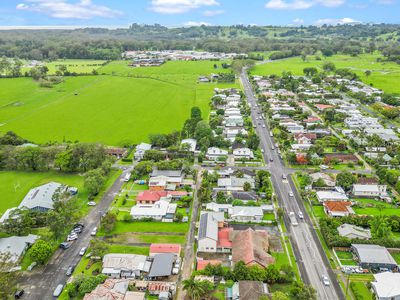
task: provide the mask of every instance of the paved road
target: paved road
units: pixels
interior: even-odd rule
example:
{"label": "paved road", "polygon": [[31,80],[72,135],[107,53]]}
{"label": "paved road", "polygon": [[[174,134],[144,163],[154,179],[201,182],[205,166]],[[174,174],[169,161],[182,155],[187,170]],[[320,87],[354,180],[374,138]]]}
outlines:
{"label": "paved road", "polygon": [[127,173],[131,171],[132,167],[124,169],[122,173],[108,191],[104,195],[100,202],[89,213],[81,222],[85,225],[84,231],[80,234],[78,240],[74,241],[72,245],[69,249],[65,250],[58,249],[53,256],[50,262],[42,269],[38,269],[24,275],[21,280],[20,285],[24,289],[26,294],[24,297],[31,300],[42,300],[53,299],[52,295],[54,290],[58,284],[65,284],[69,278],[65,275],[66,271],[70,265],[77,265],[80,259],[79,252],[82,247],[87,247],[91,238],[90,233],[95,226],[99,226],[100,217],[101,213],[107,211],[116,194],[118,194],[123,184],[123,179]]}
{"label": "paved road", "polygon": [[[252,115],[253,123],[257,125],[256,130],[260,138],[261,147],[264,151],[264,158],[271,173],[271,177],[280,205],[285,210],[285,223],[288,230],[302,278],[304,282],[312,285],[316,290],[319,299],[325,299],[329,300],[340,299],[344,299],[343,293],[331,268],[314,229],[311,221],[307,214],[302,201],[291,179],[287,180],[283,180],[283,175],[288,176],[289,170],[285,167],[276,150],[271,150],[274,142],[270,136],[268,126],[258,125],[261,109],[255,107],[256,99],[245,70],[244,70],[240,77],[247,98],[252,107]],[[304,216],[304,222],[298,218],[299,226],[292,226],[287,216],[290,211],[297,213],[302,211]],[[327,287],[322,284],[321,275],[326,275],[330,277],[331,285]],[[294,193],[294,197],[288,196],[291,191]],[[269,161],[271,157],[274,161]]]}
{"label": "paved road", "polygon": [[178,282],[178,286],[179,290],[177,299],[185,299],[186,294],[183,290],[181,284],[182,280],[189,279],[192,273],[192,267],[194,262],[195,254],[194,250],[195,238],[196,225],[198,217],[199,209],[199,205],[200,205],[198,200],[197,193],[201,184],[202,178],[202,172],[201,168],[197,168],[198,172],[196,183],[196,187],[193,192],[193,201],[192,214],[190,224],[189,231],[187,235],[187,240],[185,245],[183,263],[182,268]]}

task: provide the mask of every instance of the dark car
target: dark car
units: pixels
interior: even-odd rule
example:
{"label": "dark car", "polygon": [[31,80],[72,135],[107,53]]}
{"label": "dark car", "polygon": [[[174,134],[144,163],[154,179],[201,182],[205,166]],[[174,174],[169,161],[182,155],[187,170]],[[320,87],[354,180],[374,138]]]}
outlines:
{"label": "dark car", "polygon": [[60,248],[64,249],[64,250],[69,248],[71,245],[71,244],[67,242],[64,242],[60,244]]}
{"label": "dark car", "polygon": [[73,272],[75,267],[71,265],[72,266],[69,266],[66,272],[66,276],[71,276]]}
{"label": "dark car", "polygon": [[14,295],[15,299],[19,299],[23,296],[24,292],[24,290],[22,289],[17,291],[16,291]]}
{"label": "dark car", "polygon": [[79,228],[83,229],[85,227],[84,224],[80,223],[76,223],[73,227],[74,228]]}

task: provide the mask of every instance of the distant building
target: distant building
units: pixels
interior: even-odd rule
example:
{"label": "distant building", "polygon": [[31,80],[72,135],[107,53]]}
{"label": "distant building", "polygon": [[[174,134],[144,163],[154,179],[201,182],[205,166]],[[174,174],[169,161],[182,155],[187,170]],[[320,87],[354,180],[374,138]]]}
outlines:
{"label": "distant building", "polygon": [[352,248],[353,252],[357,255],[359,261],[359,265],[363,268],[368,269],[372,269],[376,270],[383,269],[387,269],[392,271],[398,269],[398,265],[394,259],[390,254],[386,248],[378,245],[362,244],[352,244]]}
{"label": "distant building", "polygon": [[151,144],[143,143],[142,143],[138,145],[137,144],[134,155],[134,159],[138,161],[142,160],[146,151],[151,150],[152,146]]}
{"label": "distant building", "polygon": [[337,229],[339,233],[340,236],[349,238],[350,239],[363,239],[367,240],[371,238],[371,234],[370,230],[357,226],[349,224],[341,224]]}
{"label": "distant building", "polygon": [[213,147],[209,147],[211,148],[208,148],[206,155],[205,155],[208,160],[212,160],[215,161],[223,158],[227,156],[228,155],[228,151],[219,148]]}
{"label": "distant building", "polygon": [[233,150],[233,154],[235,159],[254,159],[254,155],[252,150],[248,148],[238,148]]}
{"label": "distant building", "polygon": [[145,300],[145,292],[127,291],[130,283],[130,279],[106,279],[106,281],[95,288],[92,292],[85,294],[83,300]]}

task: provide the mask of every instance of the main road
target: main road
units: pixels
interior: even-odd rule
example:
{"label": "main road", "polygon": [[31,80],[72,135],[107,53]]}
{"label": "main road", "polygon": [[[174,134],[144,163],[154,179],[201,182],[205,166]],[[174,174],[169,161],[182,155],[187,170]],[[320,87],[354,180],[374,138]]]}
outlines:
{"label": "main road", "polygon": [[[275,146],[269,130],[264,120],[259,118],[263,115],[260,107],[256,106],[257,102],[245,68],[240,76],[244,91],[248,101],[251,106],[251,115],[253,122],[256,126],[257,133],[260,138],[260,145],[263,150],[264,159],[268,164],[268,169],[271,174],[271,178],[280,206],[284,209],[285,215],[284,220],[286,225],[303,282],[309,284],[315,288],[317,292],[318,299],[336,300],[345,298],[341,288],[338,283],[335,275],[331,268],[314,228],[311,220],[307,214],[300,196],[290,177],[290,173],[279,156],[278,150]],[[295,212],[298,222],[298,226],[293,226],[289,220],[288,216],[289,212]],[[325,286],[321,279],[324,274],[330,278],[330,286]],[[300,211],[304,216],[303,220],[298,217]]]}

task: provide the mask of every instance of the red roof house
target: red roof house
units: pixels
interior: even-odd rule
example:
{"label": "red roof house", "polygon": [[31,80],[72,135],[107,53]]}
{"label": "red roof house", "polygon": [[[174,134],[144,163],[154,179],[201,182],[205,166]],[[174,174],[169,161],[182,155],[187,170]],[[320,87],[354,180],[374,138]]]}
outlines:
{"label": "red roof house", "polygon": [[347,216],[354,213],[353,209],[351,207],[352,203],[348,201],[326,201],[322,204],[324,205],[325,212],[329,215],[333,217],[340,217]]}
{"label": "red roof house", "polygon": [[149,255],[152,256],[163,253],[171,253],[175,254],[179,256],[181,251],[181,245],[179,244],[151,244],[150,246]]}
{"label": "red roof house", "polygon": [[160,200],[161,197],[165,197],[169,194],[165,191],[153,191],[147,190],[139,193],[136,198],[137,203],[142,204],[152,204]]}
{"label": "red roof house", "polygon": [[232,248],[231,233],[233,232],[233,228],[229,227],[223,227],[225,228],[220,228],[218,231],[218,248]]}
{"label": "red roof house", "polygon": [[332,105],[320,104],[315,104],[315,106],[318,110],[322,111],[326,109],[333,108],[333,107]]}

